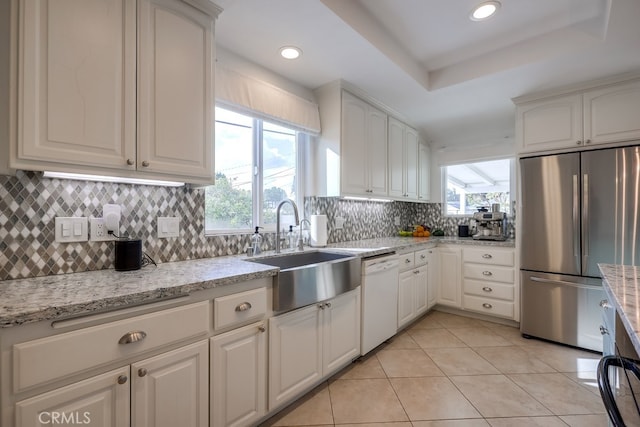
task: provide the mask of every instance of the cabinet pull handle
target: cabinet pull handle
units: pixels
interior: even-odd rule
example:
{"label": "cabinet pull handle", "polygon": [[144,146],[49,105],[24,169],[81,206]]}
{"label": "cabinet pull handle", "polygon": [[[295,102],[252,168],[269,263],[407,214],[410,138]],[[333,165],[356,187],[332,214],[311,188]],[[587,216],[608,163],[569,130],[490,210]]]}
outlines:
{"label": "cabinet pull handle", "polygon": [[138,371],[138,375],[139,377],[143,377],[147,375],[147,369],[143,368],[140,368]]}
{"label": "cabinet pull handle", "polygon": [[482,258],[487,259],[491,259],[492,257],[492,255],[490,254],[484,254],[483,253]]}
{"label": "cabinet pull handle", "polygon": [[608,335],[609,333],[607,328],[601,325],[599,329],[600,329],[601,336],[602,335]]}
{"label": "cabinet pull handle", "polygon": [[235,307],[235,311],[237,312],[241,312],[246,311],[252,308],[252,305],[248,302],[244,302]]}
{"label": "cabinet pull handle", "polygon": [[492,292],[492,288],[486,286],[482,288],[483,291],[488,292]]}
{"label": "cabinet pull handle", "polygon": [[420,271],[418,270],[414,270],[413,273],[414,274],[416,275],[420,273]]}
{"label": "cabinet pull handle", "polygon": [[266,328],[262,325],[258,327],[259,332],[264,333],[266,330]]}
{"label": "cabinet pull handle", "polygon": [[126,164],[130,166],[134,165],[134,161],[131,159],[127,159],[126,163],[128,163]]}
{"label": "cabinet pull handle", "polygon": [[484,271],[481,273],[485,276],[492,276],[492,272],[490,271]]}
{"label": "cabinet pull handle", "polygon": [[492,308],[492,305],[488,303],[484,303],[481,305],[485,308],[490,309]]}
{"label": "cabinet pull handle", "polygon": [[129,378],[125,375],[120,375],[117,380],[118,384],[120,384],[121,385],[126,383],[128,379]]}
{"label": "cabinet pull handle", "polygon": [[147,167],[149,166],[149,162],[145,160],[146,161],[142,161],[142,163],[141,163],[143,167]]}
{"label": "cabinet pull handle", "polygon": [[128,332],[119,339],[118,343],[121,344],[128,344],[136,342],[141,341],[147,336],[146,332],[142,331],[131,331],[129,332]]}

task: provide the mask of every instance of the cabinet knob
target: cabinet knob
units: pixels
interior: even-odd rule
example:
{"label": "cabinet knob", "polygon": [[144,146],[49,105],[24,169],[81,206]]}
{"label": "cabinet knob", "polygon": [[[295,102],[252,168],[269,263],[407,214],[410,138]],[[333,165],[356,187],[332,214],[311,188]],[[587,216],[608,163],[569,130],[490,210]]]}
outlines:
{"label": "cabinet knob", "polygon": [[127,159],[126,163],[128,163],[126,164],[130,166],[134,165],[135,162],[131,159]]}
{"label": "cabinet knob", "polygon": [[406,260],[405,258],[405,262],[406,264],[411,263],[411,260],[407,258]]}
{"label": "cabinet knob", "polygon": [[607,328],[601,325],[599,329],[600,329],[601,336],[602,335],[608,335],[609,333]]}
{"label": "cabinet knob", "polygon": [[147,375],[147,369],[143,368],[140,368],[138,371],[138,375],[139,377],[143,377]]}
{"label": "cabinet knob", "polygon": [[323,310],[325,309],[325,304],[323,303],[319,304],[318,303],[318,307]]}
{"label": "cabinet knob", "polygon": [[588,138],[586,141],[585,139],[585,144],[590,144],[591,142],[590,138],[589,140]]}
{"label": "cabinet knob", "polygon": [[482,288],[483,291],[488,292],[492,292],[492,288],[486,286]]}
{"label": "cabinet knob", "polygon": [[118,342],[120,344],[128,344],[136,342],[141,341],[146,338],[147,334],[143,331],[130,331],[121,337]]}
{"label": "cabinet knob", "polygon": [[121,384],[125,384],[128,380],[128,377],[125,375],[120,375],[117,380],[118,384],[123,385]]}
{"label": "cabinet knob", "polygon": [[266,328],[262,325],[258,327],[259,332],[264,333],[266,330]]}
{"label": "cabinet knob", "polygon": [[331,307],[331,303],[329,301],[327,304],[326,302],[326,307],[330,308]]}
{"label": "cabinet knob", "polygon": [[145,160],[146,161],[142,161],[142,163],[141,163],[143,167],[147,167],[149,166],[149,162]]}
{"label": "cabinet knob", "polygon": [[577,143],[575,144],[579,145],[583,142],[579,140],[575,142]]}
{"label": "cabinet knob", "polygon": [[237,312],[241,312],[246,311],[252,308],[252,305],[248,302],[244,302],[235,307],[235,311]]}
{"label": "cabinet knob", "polygon": [[611,306],[608,301],[608,300],[605,299],[600,301],[599,306],[602,308],[610,308]]}
{"label": "cabinet knob", "polygon": [[492,255],[490,254],[484,254],[483,253],[482,258],[487,259],[491,259],[492,257]]}
{"label": "cabinet knob", "polygon": [[427,258],[426,257],[426,256],[427,255],[421,254],[420,258],[423,259]]}
{"label": "cabinet knob", "polygon": [[492,307],[492,305],[488,303],[483,303],[482,306],[487,309],[491,309]]}
{"label": "cabinet knob", "polygon": [[485,276],[492,276],[492,272],[490,271],[484,271],[481,273]]}
{"label": "cabinet knob", "polygon": [[412,271],[414,272],[412,273],[416,275],[420,273],[419,270],[415,270],[416,271]]}

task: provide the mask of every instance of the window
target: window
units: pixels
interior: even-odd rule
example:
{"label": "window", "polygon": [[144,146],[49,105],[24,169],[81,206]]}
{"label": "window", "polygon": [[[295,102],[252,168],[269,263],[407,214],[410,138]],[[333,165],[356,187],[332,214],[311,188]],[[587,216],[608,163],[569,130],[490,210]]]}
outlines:
{"label": "window", "polygon": [[[216,184],[205,189],[205,232],[210,233],[239,232],[250,232],[257,224],[268,230],[275,230],[277,204],[283,199],[290,198],[297,201],[298,196],[297,185],[298,134],[293,130],[220,108],[216,108],[215,165]],[[286,204],[283,208],[282,225],[293,225],[291,208]]]}
{"label": "window", "polygon": [[514,162],[513,158],[488,161],[444,166],[442,170],[444,216],[466,216],[471,215],[481,207],[486,207],[490,209],[492,204],[496,203],[500,204],[500,211],[510,213],[512,178],[512,173]]}

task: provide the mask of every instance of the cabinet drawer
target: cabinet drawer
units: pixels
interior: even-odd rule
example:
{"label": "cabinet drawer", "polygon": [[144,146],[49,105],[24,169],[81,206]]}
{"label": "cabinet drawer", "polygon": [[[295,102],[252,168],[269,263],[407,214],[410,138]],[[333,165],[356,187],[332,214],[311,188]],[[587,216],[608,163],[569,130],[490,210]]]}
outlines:
{"label": "cabinet drawer", "polygon": [[484,281],[468,279],[464,279],[464,293],[484,297],[496,298],[505,300],[514,301],[514,286],[509,284],[503,284],[495,282]]}
{"label": "cabinet drawer", "polygon": [[514,250],[498,250],[494,248],[473,248],[467,249],[466,247],[463,251],[463,261],[468,262],[479,263],[489,265],[493,265],[514,266]]}
{"label": "cabinet drawer", "polygon": [[416,267],[421,266],[427,264],[428,257],[428,253],[430,249],[425,249],[417,251],[416,251],[414,255],[414,262]]}
{"label": "cabinet drawer", "polygon": [[469,310],[502,317],[513,318],[514,310],[514,303],[487,298],[465,295],[463,297],[463,308]]}
{"label": "cabinet drawer", "polygon": [[266,314],[267,308],[267,295],[266,288],[259,288],[252,290],[234,294],[214,299],[214,327],[216,330],[231,326],[236,323],[240,323],[261,318]]}
{"label": "cabinet drawer", "polygon": [[415,263],[414,252],[409,252],[411,253],[402,254],[398,255],[399,264],[399,268],[401,272],[402,271],[408,270],[412,268],[416,265]]}
{"label": "cabinet drawer", "polygon": [[489,281],[496,281],[508,283],[514,283],[515,272],[513,268],[481,265],[465,263],[463,269],[465,278]]}
{"label": "cabinet drawer", "polygon": [[[209,332],[209,302],[198,303],[174,308],[95,326],[19,344],[13,346],[14,391],[18,392],[32,386],[60,378],[137,354]],[[139,332],[137,341],[134,332]],[[127,336],[131,342],[126,342]]]}

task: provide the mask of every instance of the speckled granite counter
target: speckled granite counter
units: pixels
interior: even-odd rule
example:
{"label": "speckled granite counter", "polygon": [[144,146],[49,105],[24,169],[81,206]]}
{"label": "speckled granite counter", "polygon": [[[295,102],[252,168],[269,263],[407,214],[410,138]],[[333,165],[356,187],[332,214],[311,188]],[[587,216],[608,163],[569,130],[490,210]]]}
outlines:
{"label": "speckled granite counter", "polygon": [[[44,320],[51,320],[94,312],[100,310],[121,308],[135,304],[156,302],[163,298],[190,294],[195,291],[213,288],[259,278],[276,276],[279,269],[260,264],[245,262],[245,256],[222,257],[160,264],[156,267],[150,266],[131,272],[117,272],[113,270],[105,270],[4,281],[0,281],[0,327],[9,327]],[[394,251],[406,251],[427,247],[434,247],[438,244],[469,244],[514,247],[513,241],[499,242],[473,240],[469,238],[445,237],[416,238],[410,237],[391,237],[330,244],[326,249],[346,252],[363,257],[378,255]]]}
{"label": "speckled granite counter", "polygon": [[0,281],[0,327],[7,327],[44,320],[51,320],[72,315],[84,314],[99,310],[119,308],[134,304],[155,302],[163,298],[186,295],[195,291],[233,284],[258,278],[277,276],[278,268],[243,261],[235,257],[214,258],[168,263],[145,267],[139,270],[127,272],[118,272],[114,270],[105,270],[4,281]]}
{"label": "speckled granite counter", "polygon": [[640,311],[640,267],[623,265],[598,264],[603,276],[603,284],[604,290],[609,302],[613,304],[617,311],[629,337],[636,351],[640,354]]}

